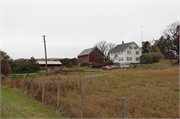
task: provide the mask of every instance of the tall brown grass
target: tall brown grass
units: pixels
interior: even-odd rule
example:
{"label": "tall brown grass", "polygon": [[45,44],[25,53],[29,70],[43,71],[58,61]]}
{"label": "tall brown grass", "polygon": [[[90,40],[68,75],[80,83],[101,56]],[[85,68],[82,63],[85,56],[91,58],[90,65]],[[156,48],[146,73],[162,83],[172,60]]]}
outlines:
{"label": "tall brown grass", "polygon": [[[125,71],[97,72],[82,73],[78,74],[69,75],[53,75],[48,77],[44,76],[37,78],[33,80],[33,89],[30,88],[31,84],[31,79],[26,79],[25,85],[22,88],[22,80],[14,81],[11,83],[10,79],[1,82],[4,84],[10,85],[14,88],[20,88],[31,98],[36,99],[40,101],[42,100],[42,84],[45,79],[45,99],[44,103],[52,106],[56,108],[56,109],[56,113],[65,117],[70,118],[80,118],[81,114],[81,89],[84,89],[84,112],[85,118],[122,118],[122,97],[126,97],[126,117],[129,118],[179,118],[179,67],[171,67],[165,69],[161,68],[161,69],[134,70]],[[60,84],[61,89],[60,94],[60,106],[56,107],[57,97],[57,84]]]}

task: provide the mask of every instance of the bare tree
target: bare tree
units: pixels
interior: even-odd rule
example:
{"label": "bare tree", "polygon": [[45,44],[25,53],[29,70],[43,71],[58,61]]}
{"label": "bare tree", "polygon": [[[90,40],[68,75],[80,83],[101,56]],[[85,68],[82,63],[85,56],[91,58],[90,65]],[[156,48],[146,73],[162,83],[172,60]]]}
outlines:
{"label": "bare tree", "polygon": [[177,53],[178,56],[179,52],[179,45],[177,43],[177,37],[176,36],[177,32],[179,33],[179,31],[177,31],[177,27],[180,25],[180,24],[177,20],[177,22],[175,22],[171,24],[168,26],[167,25],[167,29],[164,30],[163,33],[164,38],[167,40],[168,48],[170,48],[170,51],[173,51]]}
{"label": "bare tree", "polygon": [[172,63],[172,58],[175,58],[175,56],[178,56],[179,59],[179,33],[180,31],[179,26],[179,22],[178,21],[171,24],[168,26],[166,27],[168,28],[163,30],[163,34],[160,39],[155,42],[158,44],[156,44],[161,50],[161,51],[165,56],[167,58],[171,60],[171,65]]}
{"label": "bare tree", "polygon": [[116,44],[114,43],[107,43],[107,41],[101,41],[97,43],[96,43],[95,47],[96,47],[102,52],[104,56],[104,60],[106,61],[110,59],[110,51],[114,48]]}

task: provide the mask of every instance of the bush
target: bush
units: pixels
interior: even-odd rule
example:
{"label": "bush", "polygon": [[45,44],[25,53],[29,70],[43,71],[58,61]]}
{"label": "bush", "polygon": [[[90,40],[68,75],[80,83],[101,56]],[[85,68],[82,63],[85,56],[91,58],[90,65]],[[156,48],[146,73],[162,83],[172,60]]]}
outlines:
{"label": "bush", "polygon": [[141,55],[140,58],[140,62],[143,64],[152,63],[153,61],[152,56],[146,55]]}
{"label": "bush", "polygon": [[100,68],[104,66],[111,65],[115,64],[111,61],[109,60],[103,63],[98,64],[100,63],[93,64],[95,63],[92,64],[92,68]]}
{"label": "bush", "polygon": [[133,67],[136,68],[137,66],[137,64],[134,64]]}
{"label": "bush", "polygon": [[70,61],[68,65],[70,67],[74,66],[73,65],[71,61]]}
{"label": "bush", "polygon": [[106,66],[106,63],[101,63],[103,64],[94,64],[93,63],[92,68],[101,68],[102,66]]}
{"label": "bush", "polygon": [[89,65],[89,63],[87,62],[81,62],[80,65],[82,67]]}
{"label": "bush", "polygon": [[87,65],[88,69],[91,65]]}
{"label": "bush", "polygon": [[107,60],[105,63],[107,64],[105,65],[113,65],[114,64],[111,60]]}
{"label": "bush", "polygon": [[154,57],[153,60],[153,62],[159,62],[160,58],[161,57]]}

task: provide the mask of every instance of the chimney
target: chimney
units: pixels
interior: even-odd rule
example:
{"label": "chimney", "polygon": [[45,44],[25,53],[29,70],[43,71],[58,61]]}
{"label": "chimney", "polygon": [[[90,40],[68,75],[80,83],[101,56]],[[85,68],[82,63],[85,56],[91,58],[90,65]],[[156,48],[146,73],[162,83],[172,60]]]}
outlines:
{"label": "chimney", "polygon": [[124,41],[122,41],[122,44],[124,44]]}

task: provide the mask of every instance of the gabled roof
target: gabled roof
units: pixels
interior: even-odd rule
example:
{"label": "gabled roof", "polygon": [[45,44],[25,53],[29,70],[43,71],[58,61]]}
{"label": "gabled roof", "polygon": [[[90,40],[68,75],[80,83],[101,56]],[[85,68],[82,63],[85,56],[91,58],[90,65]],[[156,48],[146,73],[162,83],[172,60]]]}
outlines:
{"label": "gabled roof", "polygon": [[[63,64],[59,61],[47,61],[47,64],[60,64],[58,65]],[[46,64],[46,62],[44,61],[36,61],[40,64]]]}
{"label": "gabled roof", "polygon": [[92,48],[91,48],[83,50],[78,56],[80,56],[89,55],[95,48],[96,47]]}
{"label": "gabled roof", "polygon": [[142,50],[135,42],[128,42],[130,43],[126,43],[118,45],[109,52],[111,52],[122,51],[126,49],[127,47],[133,43],[135,44]]}

